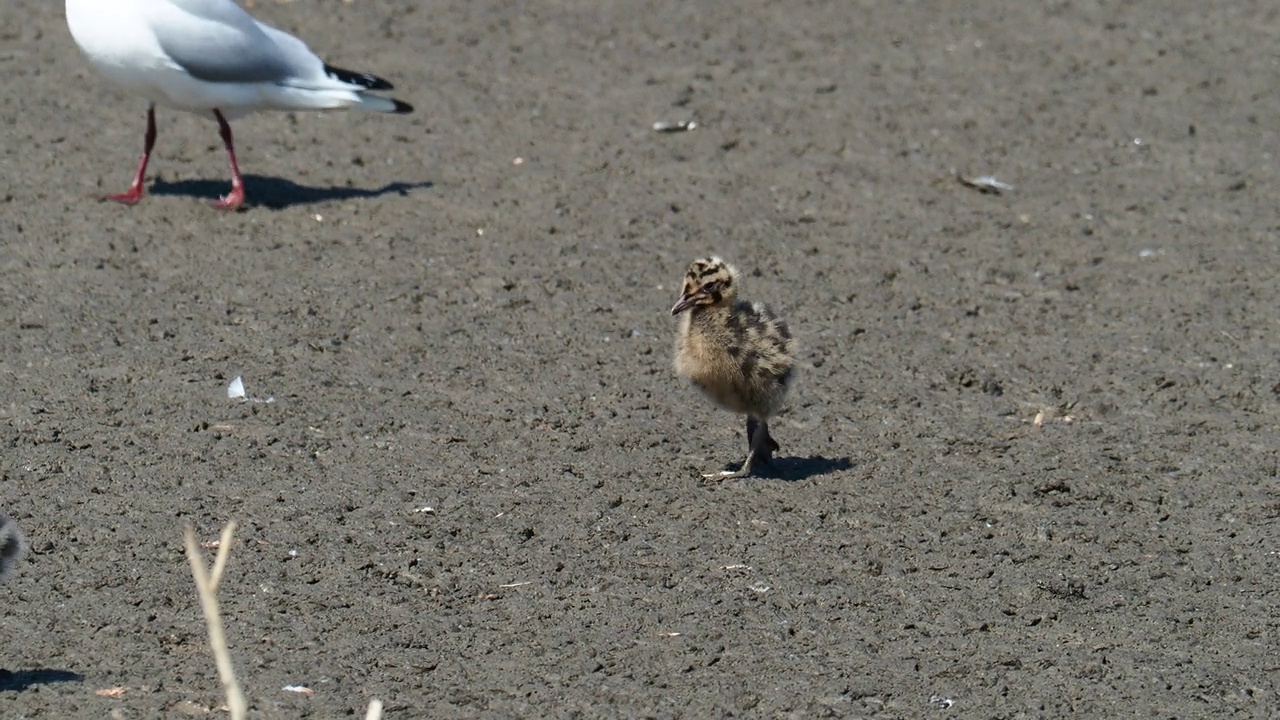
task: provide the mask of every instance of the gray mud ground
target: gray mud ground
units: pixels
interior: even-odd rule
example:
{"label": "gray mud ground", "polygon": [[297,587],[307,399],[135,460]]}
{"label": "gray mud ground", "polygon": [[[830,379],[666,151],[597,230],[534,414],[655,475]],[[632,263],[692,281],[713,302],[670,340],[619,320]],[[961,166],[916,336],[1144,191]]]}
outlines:
{"label": "gray mud ground", "polygon": [[[390,717],[1268,717],[1280,713],[1277,285],[1280,10],[1273,2],[872,3],[747,0],[732,3],[259,0],[257,15],[299,34],[332,62],[395,79],[414,116],[259,114],[235,125],[252,207],[223,215],[201,203],[227,189],[221,145],[211,121],[163,110],[149,198],[131,210],[86,198],[126,186],[141,143],[143,104],[102,85],[70,41],[59,2],[11,0],[0,7],[4,142],[0,228],[0,503],[29,533],[33,549],[0,596],[0,714],[7,718],[172,718],[226,715],[180,539],[188,522],[208,541],[232,518],[241,526],[220,596],[253,718],[349,718],[378,696]],[[789,411],[775,424],[783,455],[773,477],[706,487],[698,474],[742,459],[740,420],[711,407],[670,373],[671,305],[685,264],[712,251],[745,270],[748,295],[780,306],[803,344],[803,371]],[[987,196],[957,182],[953,173],[993,174],[1016,189]],[[266,403],[229,403],[224,388],[237,375]],[[655,134],[654,120],[698,120],[695,132]]]}

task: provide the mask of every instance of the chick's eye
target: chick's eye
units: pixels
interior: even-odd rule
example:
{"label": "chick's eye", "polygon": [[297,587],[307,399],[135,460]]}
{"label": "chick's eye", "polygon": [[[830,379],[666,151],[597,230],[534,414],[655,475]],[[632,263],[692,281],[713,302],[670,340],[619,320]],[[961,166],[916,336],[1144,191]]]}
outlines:
{"label": "chick's eye", "polygon": [[724,284],[723,281],[718,280],[707,283],[703,288],[704,291],[709,294],[720,292],[723,288]]}

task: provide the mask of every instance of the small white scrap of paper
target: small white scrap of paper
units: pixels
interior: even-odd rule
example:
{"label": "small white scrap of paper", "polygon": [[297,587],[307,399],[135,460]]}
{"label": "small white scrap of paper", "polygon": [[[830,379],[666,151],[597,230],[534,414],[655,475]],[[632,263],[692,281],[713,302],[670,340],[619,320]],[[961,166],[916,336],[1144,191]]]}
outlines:
{"label": "small white scrap of paper", "polygon": [[242,378],[241,376],[237,376],[228,386],[227,391],[227,398],[234,400],[239,400],[254,403],[266,403],[268,404],[276,402],[273,395],[264,399],[260,398],[247,396]]}

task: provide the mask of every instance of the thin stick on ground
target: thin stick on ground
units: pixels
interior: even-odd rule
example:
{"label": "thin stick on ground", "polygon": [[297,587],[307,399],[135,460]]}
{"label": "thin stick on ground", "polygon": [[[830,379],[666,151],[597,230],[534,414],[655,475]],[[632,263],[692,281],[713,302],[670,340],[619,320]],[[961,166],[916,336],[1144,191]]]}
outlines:
{"label": "thin stick on ground", "polygon": [[185,538],[185,548],[208,629],[210,644],[213,651],[220,678],[225,691],[231,720],[242,720],[246,717],[247,707],[243,692],[235,676],[220,615],[216,592],[226,566],[236,522],[231,521],[223,530],[212,571],[207,570],[192,528],[188,525]]}

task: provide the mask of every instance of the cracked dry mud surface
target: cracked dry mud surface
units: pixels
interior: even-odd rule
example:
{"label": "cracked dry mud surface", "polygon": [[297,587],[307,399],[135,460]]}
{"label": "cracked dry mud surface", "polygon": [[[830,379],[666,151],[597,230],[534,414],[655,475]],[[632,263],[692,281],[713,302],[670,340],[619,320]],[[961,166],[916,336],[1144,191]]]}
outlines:
{"label": "cracked dry mud surface", "polygon": [[[24,526],[33,548],[0,598],[0,716],[22,718],[225,716],[181,541],[188,522],[208,541],[232,518],[241,524],[220,598],[253,718],[356,716],[376,696],[390,717],[1264,717],[1278,713],[1277,285],[1277,9],[1267,2],[855,3],[744,0],[738,3],[258,2],[256,15],[300,35],[331,62],[388,76],[414,116],[262,114],[235,123],[250,209],[221,215],[201,203],[227,189],[214,123],[163,109],[149,197],[132,210],[87,199],[126,186],[141,143],[143,104],[103,85],[75,51],[57,3],[15,0],[0,7],[5,147],[0,227],[0,508]],[[672,376],[670,308],[686,263],[713,251],[743,269],[746,295],[780,307],[802,344],[801,374],[788,411],[771,426],[782,448],[774,476],[707,487],[698,474],[743,456],[741,420],[713,408]],[[984,195],[957,178],[993,175],[1013,190]],[[225,387],[236,375],[264,403],[230,403]],[[691,120],[693,132],[655,134],[653,122]]]}

